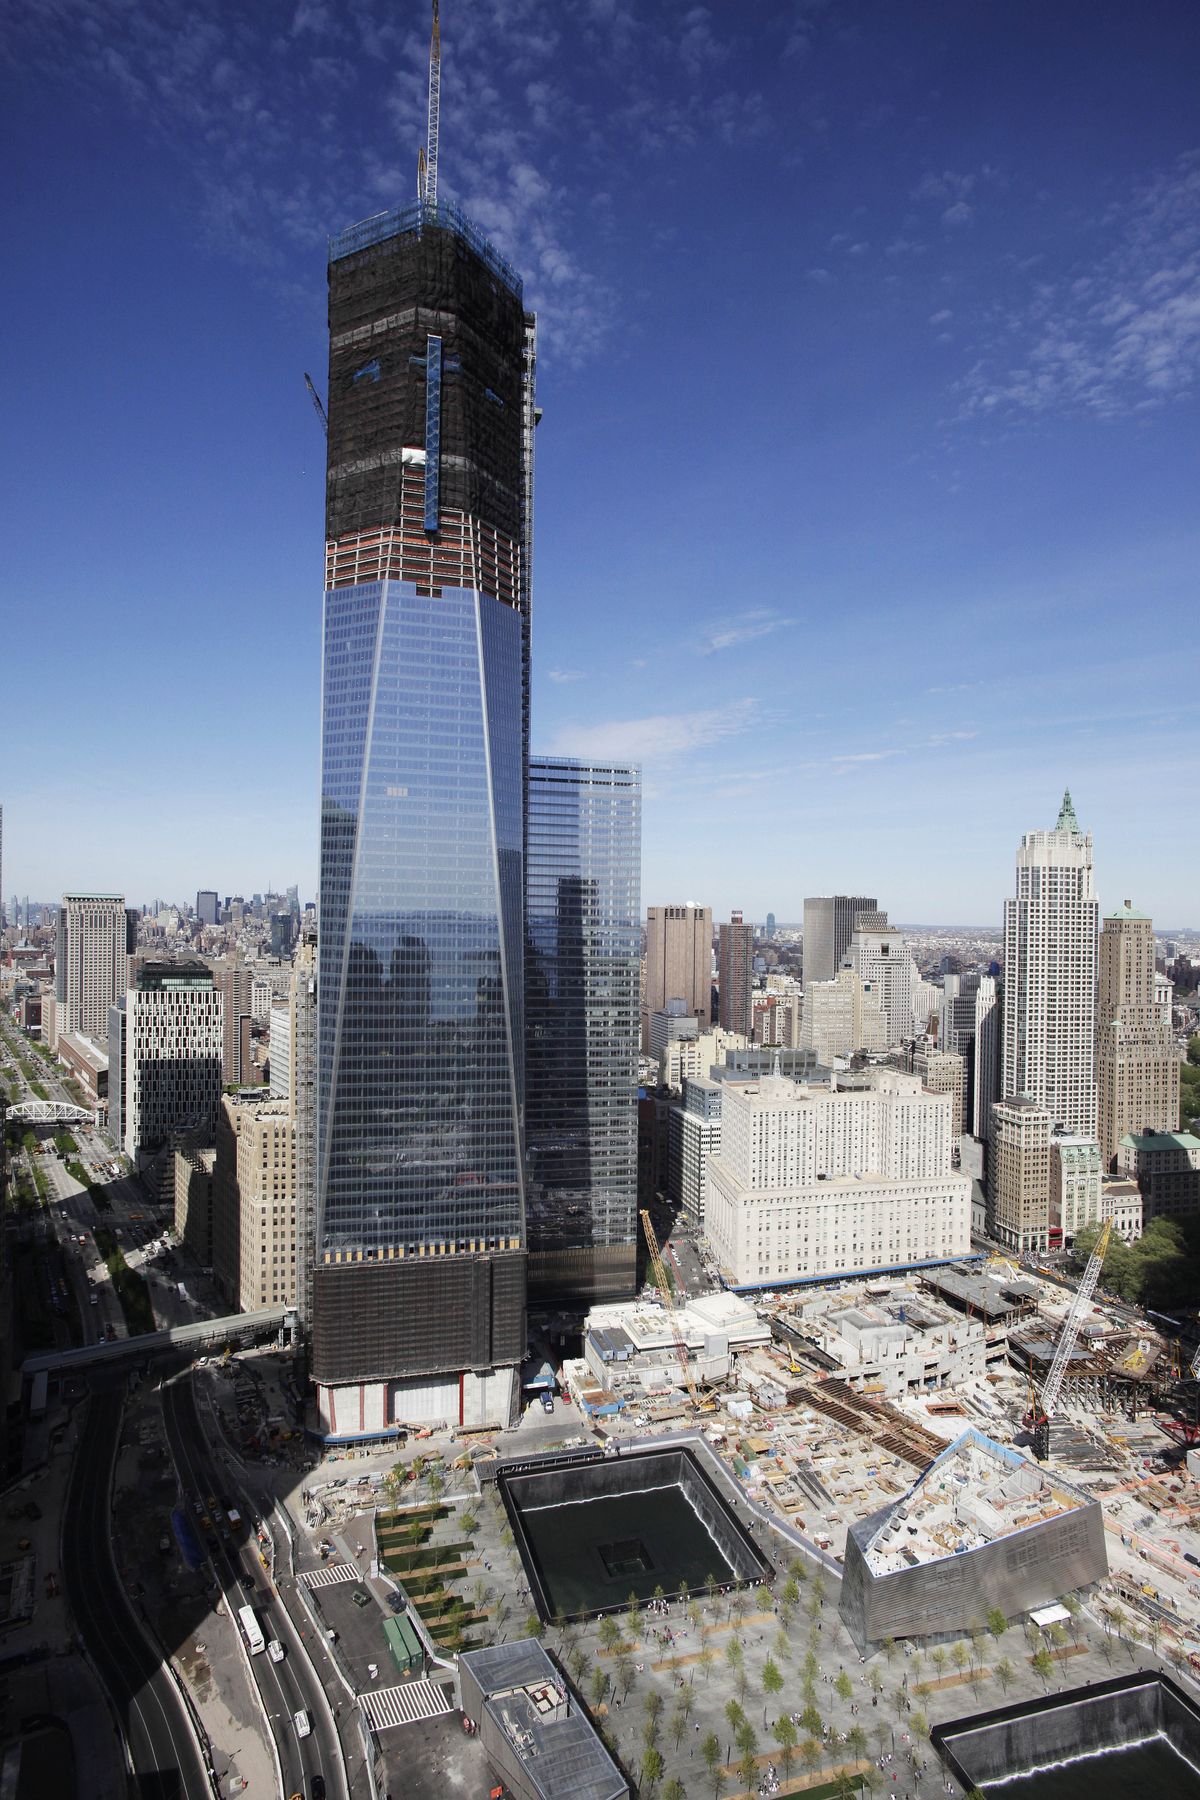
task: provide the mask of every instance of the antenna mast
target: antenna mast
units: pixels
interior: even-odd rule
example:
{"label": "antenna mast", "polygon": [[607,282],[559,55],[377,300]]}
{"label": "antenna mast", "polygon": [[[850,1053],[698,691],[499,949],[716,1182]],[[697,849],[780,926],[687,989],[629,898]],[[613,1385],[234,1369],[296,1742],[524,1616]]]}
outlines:
{"label": "antenna mast", "polygon": [[427,125],[423,197],[429,204],[437,204],[439,118],[440,114],[440,43],[439,0],[433,0],[433,17],[430,47]]}

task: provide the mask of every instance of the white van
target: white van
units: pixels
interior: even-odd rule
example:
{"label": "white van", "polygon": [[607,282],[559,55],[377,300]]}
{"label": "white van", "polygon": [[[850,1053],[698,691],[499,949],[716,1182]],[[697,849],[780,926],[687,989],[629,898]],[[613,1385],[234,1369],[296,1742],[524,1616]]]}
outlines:
{"label": "white van", "polygon": [[312,1728],[310,1716],[307,1710],[302,1709],[295,1712],[293,1716],[293,1722],[297,1736],[302,1739],[311,1734]]}
{"label": "white van", "polygon": [[268,1640],[267,1649],[270,1660],[274,1663],[280,1663],[284,1660],[285,1652],[282,1643],[276,1639]]}

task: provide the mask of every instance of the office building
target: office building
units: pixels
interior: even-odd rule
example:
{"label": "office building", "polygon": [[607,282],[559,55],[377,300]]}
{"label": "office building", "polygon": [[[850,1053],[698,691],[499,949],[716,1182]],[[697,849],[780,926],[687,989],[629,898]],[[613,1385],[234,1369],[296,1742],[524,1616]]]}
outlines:
{"label": "office building", "polygon": [[718,963],[719,1021],[724,1030],[749,1038],[753,1030],[753,927],[743,922],[742,913],[734,911],[729,924],[720,924]]}
{"label": "office building", "polygon": [[1004,902],[1005,988],[1002,1030],[1001,1097],[1025,1096],[1047,1110],[1053,1123],[1088,1137],[1096,1136],[1095,1019],[1098,906],[1093,889],[1092,837],[1081,831],[1067,791],[1054,829],[1024,833],[1017,853],[1016,896]]}
{"label": "office building", "polygon": [[121,1150],[125,1137],[125,1101],[127,1021],[126,994],[122,994],[109,1008],[106,1038],[108,1053],[108,1136],[114,1146]]}
{"label": "office building", "polygon": [[230,1304],[241,1312],[296,1304],[298,1282],[298,1252],[295,1129],[289,1104],[266,1097],[226,1096],[222,1100],[217,1126],[213,1199],[213,1275],[219,1289]]}
{"label": "office building", "polygon": [[222,997],[223,1017],[223,1044],[222,1048],[223,1080],[226,1085],[239,1086],[251,1084],[255,1079],[252,1060],[252,1031],[255,979],[251,969],[238,963],[216,970],[215,981]]}
{"label": "office building", "polygon": [[215,891],[202,890],[197,892],[195,909],[197,919],[201,925],[215,926],[219,923],[220,917],[219,897]]}
{"label": "office building", "polygon": [[1104,918],[1099,941],[1096,1034],[1096,1077],[1099,1144],[1105,1172],[1114,1168],[1121,1139],[1131,1133],[1173,1132],[1179,1124],[1180,1071],[1172,1030],[1170,1001],[1164,1005],[1154,963],[1155,949],[1152,920],[1126,903]]}
{"label": "office building", "polygon": [[174,1160],[174,1213],[175,1231],[202,1268],[211,1268],[213,1260],[213,1233],[216,1148],[193,1135],[183,1134],[175,1141]]}
{"label": "office building", "polygon": [[721,1101],[721,1147],[708,1163],[704,1230],[728,1285],[764,1286],[956,1259],[970,1251],[970,1180],[954,1171],[951,1097],[927,1093],[916,1076],[881,1070],[872,1072],[867,1086],[814,1088],[772,1074],[754,1082],[726,1084]]}
{"label": "office building", "polygon": [[668,1118],[668,1145],[667,1196],[695,1229],[703,1229],[707,1169],[710,1158],[719,1152],[721,1140],[721,1109],[724,1083],[704,1078],[687,1078],[683,1084],[682,1102],[671,1107]]}
{"label": "office building", "polygon": [[55,964],[55,993],[58,1004],[56,1033],[73,1032],[101,1041],[107,1034],[109,1007],[127,990],[129,957],[136,948],[138,913],[127,909],[122,895],[76,892],[64,894],[59,912]]}
{"label": "office building", "polygon": [[436,155],[429,157],[418,198],[349,227],[329,242],[328,442],[323,663],[315,1257],[311,1367],[325,1435],[371,1436],[423,1417],[471,1425],[506,1424],[515,1412],[525,1338],[523,930],[535,329],[517,273],[457,206],[438,196]]}
{"label": "office building", "polygon": [[1102,1217],[1102,1173],[1100,1147],[1096,1140],[1057,1129],[1051,1133],[1049,1152],[1049,1222],[1051,1242],[1069,1245],[1082,1227],[1099,1222]]}
{"label": "office building", "polygon": [[987,1171],[987,1223],[989,1233],[1005,1245],[1020,1251],[1045,1251],[1049,1246],[1050,1206],[1050,1140],[1054,1120],[1046,1107],[1025,1096],[1002,1099],[992,1106]]}
{"label": "office building", "polygon": [[999,981],[991,976],[981,976],[975,998],[975,1014],[973,1044],[971,1052],[973,1065],[972,1088],[972,1132],[977,1140],[987,1140],[990,1134],[991,1108],[999,1096],[1001,996]]}
{"label": "office building", "polygon": [[870,982],[864,982],[852,968],[843,968],[831,979],[805,986],[799,1044],[801,1048],[812,1053],[817,1063],[827,1067],[861,1052],[879,1052],[887,1047],[888,1030],[879,992]]}
{"label": "office building", "polygon": [[1142,1197],[1143,1217],[1147,1226],[1155,1217],[1184,1218],[1200,1214],[1200,1140],[1187,1131],[1127,1134],[1118,1147],[1118,1169],[1120,1174],[1136,1181]]}
{"label": "office building", "polygon": [[289,1099],[292,1091],[292,1051],[293,1007],[290,1001],[272,1006],[269,1021],[269,1085],[272,1096],[279,1099]]}
{"label": "office building", "polygon": [[658,1077],[660,1087],[681,1094],[685,1081],[707,1077],[715,1066],[724,1064],[729,1054],[750,1049],[749,1040],[738,1034],[725,1032],[719,1026],[715,1026],[697,1037],[673,1037],[664,1042]]}
{"label": "office building", "polygon": [[805,898],[803,920],[803,972],[806,990],[812,983],[832,980],[840,969],[854,931],[859,912],[875,913],[878,905],[874,897],[837,896]]}
{"label": "office building", "polygon": [[897,1046],[914,1035],[914,993],[917,972],[899,928],[888,926],[886,912],[859,913],[842,965],[853,969],[862,983],[876,994],[884,1016],[886,1047]]}
{"label": "office building", "polygon": [[125,998],[124,1023],[123,1141],[126,1155],[145,1159],[163,1149],[174,1134],[184,1132],[211,1139],[221,1094],[222,999],[209,968],[201,962],[148,962],[139,966]]}
{"label": "office building", "polygon": [[967,1076],[967,1060],[962,1054],[940,1049],[927,1040],[921,1040],[915,1047],[913,1057],[913,1072],[919,1075],[925,1087],[931,1092],[949,1094],[952,1102],[952,1131],[955,1142],[954,1157],[958,1158],[958,1141],[963,1134],[966,1100]]}
{"label": "office building", "polygon": [[293,963],[289,995],[291,1068],[289,1103],[295,1126],[298,1269],[296,1305],[306,1325],[312,1317],[317,1178],[316,1161],[316,1109],[318,1049],[317,966],[317,943],[315,925],[308,921],[302,928]]}
{"label": "office building", "polygon": [[528,1290],[530,1299],[575,1305],[630,1296],[636,1288],[638,986],[640,942],[641,776],[636,768],[605,766],[558,758],[532,757],[529,764],[525,992]]}
{"label": "office building", "polygon": [[649,1050],[649,1021],[652,1014],[664,1010],[669,999],[682,998],[704,1033],[712,1023],[712,908],[688,905],[653,906],[647,907],[645,977],[642,1004],[642,1049]]}
{"label": "office building", "polygon": [[290,958],[295,938],[296,925],[298,916],[290,910],[273,911],[270,916],[270,947],[271,955],[282,962]]}
{"label": "office building", "polygon": [[660,1074],[667,1062],[669,1046],[683,1042],[699,1042],[701,1029],[694,1013],[688,1010],[686,1001],[680,998],[669,999],[666,1007],[650,1016],[648,1053],[659,1064]]}

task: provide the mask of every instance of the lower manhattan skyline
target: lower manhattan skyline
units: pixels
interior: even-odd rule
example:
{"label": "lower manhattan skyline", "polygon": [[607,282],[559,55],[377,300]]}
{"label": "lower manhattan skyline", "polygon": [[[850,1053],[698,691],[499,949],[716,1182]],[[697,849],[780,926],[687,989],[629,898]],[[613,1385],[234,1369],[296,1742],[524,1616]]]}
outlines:
{"label": "lower manhattan skyline", "polygon": [[401,0],[27,0],[1,40],[8,156],[6,656],[0,735],[0,1445],[5,1793],[69,1800],[366,1800],[684,1800],[778,1794],[972,1800],[1015,1780],[1030,1800],[1197,1791],[1200,1673],[1200,859],[1180,806],[1200,745],[1189,676],[1200,532],[1193,489],[1200,390],[1200,11],[1181,0],[975,0]]}
{"label": "lower manhattan skyline", "polygon": [[[540,325],[538,527],[532,746],[538,751],[640,762],[644,771],[644,893],[787,917],[807,892],[885,890],[893,918],[997,920],[1011,845],[1068,783],[1092,825],[1101,903],[1130,892],[1163,923],[1194,923],[1195,859],[1173,830],[1174,795],[1197,750],[1195,716],[1171,682],[1172,647],[1191,622],[1199,165],[1189,103],[1199,28],[1192,8],[1064,9],[847,8],[663,9],[635,40],[623,8],[580,4],[539,33],[525,16],[462,0],[454,106],[492,108],[488,82],[502,69],[518,101],[446,166],[446,188],[523,267]],[[9,869],[20,892],[55,894],[74,883],[183,896],[211,876],[194,846],[218,840],[237,871],[268,863],[315,892],[319,622],[311,597],[324,445],[302,379],[323,369],[320,279],[326,233],[408,191],[424,90],[425,22],[366,6],[350,21],[315,6],[245,19],[213,1],[155,16],[73,0],[16,22],[8,100],[18,175],[4,203],[11,238],[25,246],[9,297],[8,388],[23,426],[3,450],[9,505],[21,521],[7,587],[14,622],[52,616],[72,650],[54,670],[54,729],[41,683],[17,682],[1,726]],[[95,730],[97,693],[127,693]],[[754,469],[732,503],[732,464]],[[729,884],[707,878],[713,841]]]}

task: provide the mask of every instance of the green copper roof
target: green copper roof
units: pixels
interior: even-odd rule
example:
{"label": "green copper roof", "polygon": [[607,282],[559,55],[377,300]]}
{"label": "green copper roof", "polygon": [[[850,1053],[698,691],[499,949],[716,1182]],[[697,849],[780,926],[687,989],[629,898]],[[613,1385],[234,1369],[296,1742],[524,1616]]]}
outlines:
{"label": "green copper roof", "polygon": [[1065,830],[1078,833],[1080,829],[1075,813],[1069,790],[1065,789],[1056,828],[1061,831]]}
{"label": "green copper roof", "polygon": [[1150,916],[1132,907],[1126,900],[1123,904],[1104,916],[1106,919],[1121,920],[1143,920],[1149,922]]}

